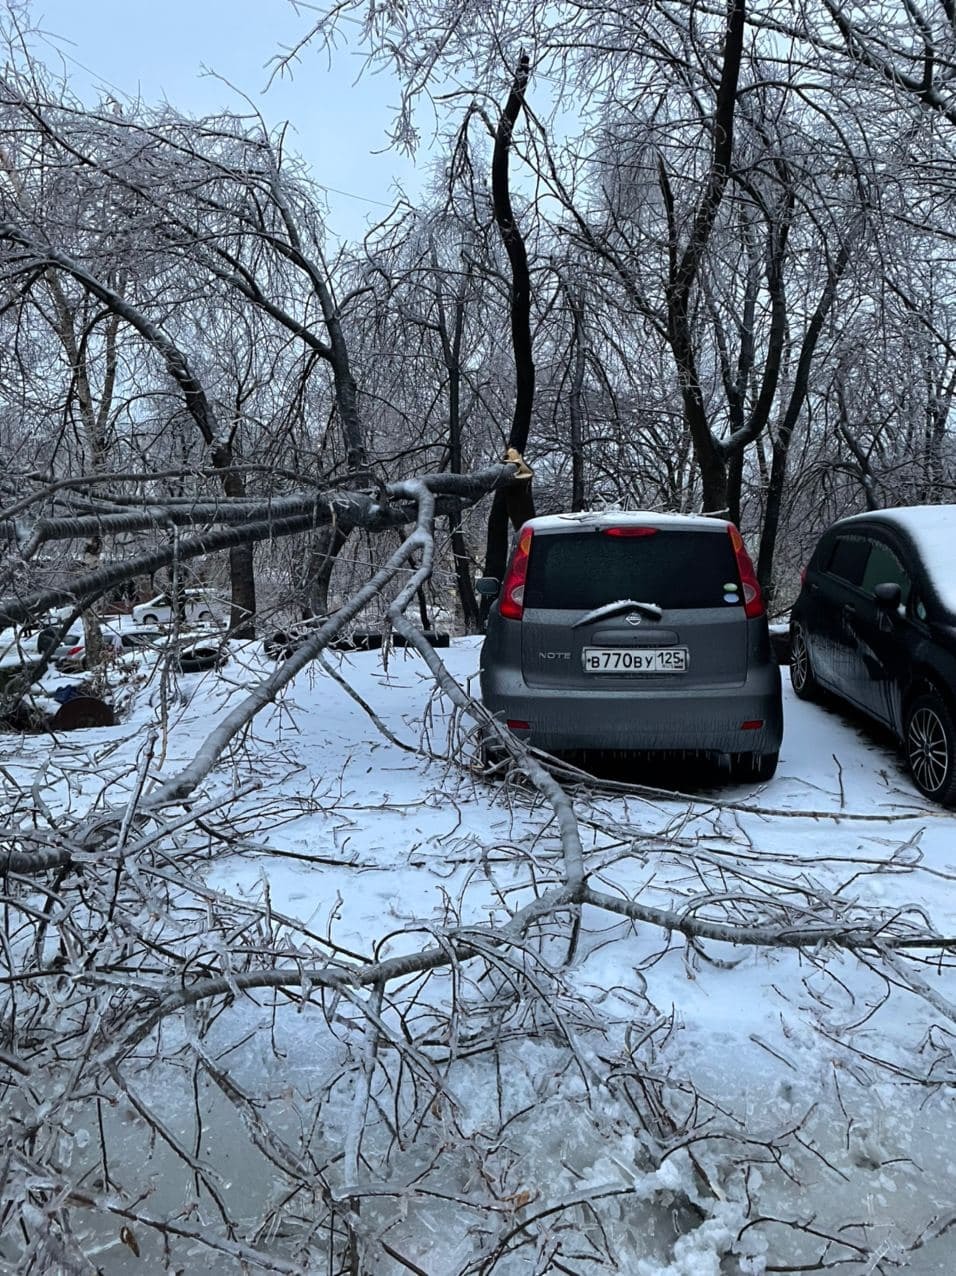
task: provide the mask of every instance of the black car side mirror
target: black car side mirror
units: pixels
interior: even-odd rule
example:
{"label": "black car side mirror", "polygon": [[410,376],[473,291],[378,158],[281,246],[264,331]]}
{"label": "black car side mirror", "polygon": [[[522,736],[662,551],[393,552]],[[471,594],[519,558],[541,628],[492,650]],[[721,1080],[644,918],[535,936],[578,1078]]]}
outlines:
{"label": "black car side mirror", "polygon": [[500,581],[496,578],[483,576],[477,578],[475,584],[476,592],[483,598],[493,599],[497,597],[500,590]]}
{"label": "black car side mirror", "polygon": [[902,595],[901,586],[897,583],[880,583],[873,589],[873,596],[878,608],[887,611],[894,611],[899,607]]}

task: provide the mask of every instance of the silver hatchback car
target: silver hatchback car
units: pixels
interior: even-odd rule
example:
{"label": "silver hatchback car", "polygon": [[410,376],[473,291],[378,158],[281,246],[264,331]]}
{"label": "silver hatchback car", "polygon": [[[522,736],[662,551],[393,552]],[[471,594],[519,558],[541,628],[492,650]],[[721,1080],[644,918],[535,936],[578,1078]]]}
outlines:
{"label": "silver hatchback car", "polygon": [[782,734],[781,680],[770,645],[766,612],[755,571],[736,526],[720,519],[643,512],[565,514],[531,519],[521,528],[503,585],[486,578],[479,585],[483,593],[497,593],[481,654],[480,684],[483,704],[517,736],[548,752],[606,751],[667,752],[728,755],[734,779],[765,781],[775,773]]}

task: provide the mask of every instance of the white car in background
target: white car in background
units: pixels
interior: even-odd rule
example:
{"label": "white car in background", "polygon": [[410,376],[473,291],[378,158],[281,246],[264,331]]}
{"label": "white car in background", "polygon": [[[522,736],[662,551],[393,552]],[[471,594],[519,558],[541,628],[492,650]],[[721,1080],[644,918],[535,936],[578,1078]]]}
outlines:
{"label": "white car in background", "polygon": [[[184,618],[188,623],[209,624],[222,621],[226,608],[222,600],[212,597],[204,589],[185,589],[184,594]],[[166,592],[144,603],[133,607],[130,614],[133,621],[138,624],[172,624],[175,613],[172,597]]]}
{"label": "white car in background", "polygon": [[39,665],[42,655],[38,648],[36,635],[27,635],[18,627],[11,627],[0,632],[0,669],[8,670],[18,669],[25,666]]}
{"label": "white car in background", "polygon": [[50,666],[66,671],[82,670],[85,653],[85,644],[82,629],[62,635],[55,626],[47,626],[35,633],[26,633],[19,627],[4,630],[0,635],[0,683],[12,672],[23,667],[35,672],[46,657]]}

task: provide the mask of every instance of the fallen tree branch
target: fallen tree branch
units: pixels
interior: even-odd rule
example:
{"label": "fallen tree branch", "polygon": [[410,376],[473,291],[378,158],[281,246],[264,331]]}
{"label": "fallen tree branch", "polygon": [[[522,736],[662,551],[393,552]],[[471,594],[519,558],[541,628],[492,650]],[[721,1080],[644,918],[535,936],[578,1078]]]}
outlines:
{"label": "fallen tree branch", "polygon": [[[151,574],[175,562],[242,545],[302,533],[336,521],[341,526],[379,532],[404,526],[416,519],[415,506],[402,497],[403,483],[385,485],[381,495],[349,491],[307,494],[256,503],[243,499],[235,504],[226,500],[196,506],[194,510],[152,504],[142,512],[41,521],[29,529],[7,522],[4,533],[32,553],[47,539],[61,539],[120,532],[166,529],[200,523],[236,523],[189,538],[175,538],[164,545],[77,577],[60,587],[0,598],[0,627],[24,622],[55,607],[89,605],[111,589],[139,575]],[[473,502],[515,479],[519,466],[505,462],[468,475],[440,474],[419,479],[434,496],[448,498],[457,512],[461,501]]]}

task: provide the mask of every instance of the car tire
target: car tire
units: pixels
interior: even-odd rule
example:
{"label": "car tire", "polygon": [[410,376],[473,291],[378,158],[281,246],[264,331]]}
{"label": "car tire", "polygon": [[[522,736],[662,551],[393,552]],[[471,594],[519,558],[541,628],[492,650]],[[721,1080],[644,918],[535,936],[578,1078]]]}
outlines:
{"label": "car tire", "polygon": [[144,624],[150,624],[155,625],[159,624],[159,617],[154,614],[150,613],[143,616],[139,623]]}
{"label": "car tire", "polygon": [[228,656],[224,650],[207,648],[203,647],[191,652],[181,654],[178,661],[180,672],[185,673],[193,673],[204,672],[217,669],[227,662]]}
{"label": "car tire", "polygon": [[486,778],[498,779],[502,778],[504,771],[500,764],[508,759],[508,753],[497,736],[486,735],[481,731],[478,742],[478,760],[482,771],[486,773]]}
{"label": "car tire", "polygon": [[779,751],[764,753],[741,753],[731,755],[730,771],[732,780],[743,783],[753,782],[764,783],[772,779],[777,771]]}
{"label": "car tire", "polygon": [[904,743],[907,765],[916,788],[925,796],[945,806],[956,806],[956,729],[951,711],[939,692],[931,691],[917,696],[908,705],[905,716]]}
{"label": "car tire", "polygon": [[798,622],[792,626],[790,646],[790,662],[789,667],[791,684],[797,697],[806,700],[815,700],[821,698],[821,688],[813,672],[805,628]]}
{"label": "car tire", "polygon": [[279,629],[262,644],[262,648],[269,660],[285,660],[288,643],[288,635],[283,629]]}
{"label": "car tire", "polygon": [[203,610],[198,614],[197,619],[200,623],[207,623],[213,621],[214,619],[213,613],[207,610]]}
{"label": "car tire", "polygon": [[278,631],[263,642],[264,652],[267,658],[277,661],[283,661],[289,658],[296,648],[296,644],[289,633],[285,631]]}

